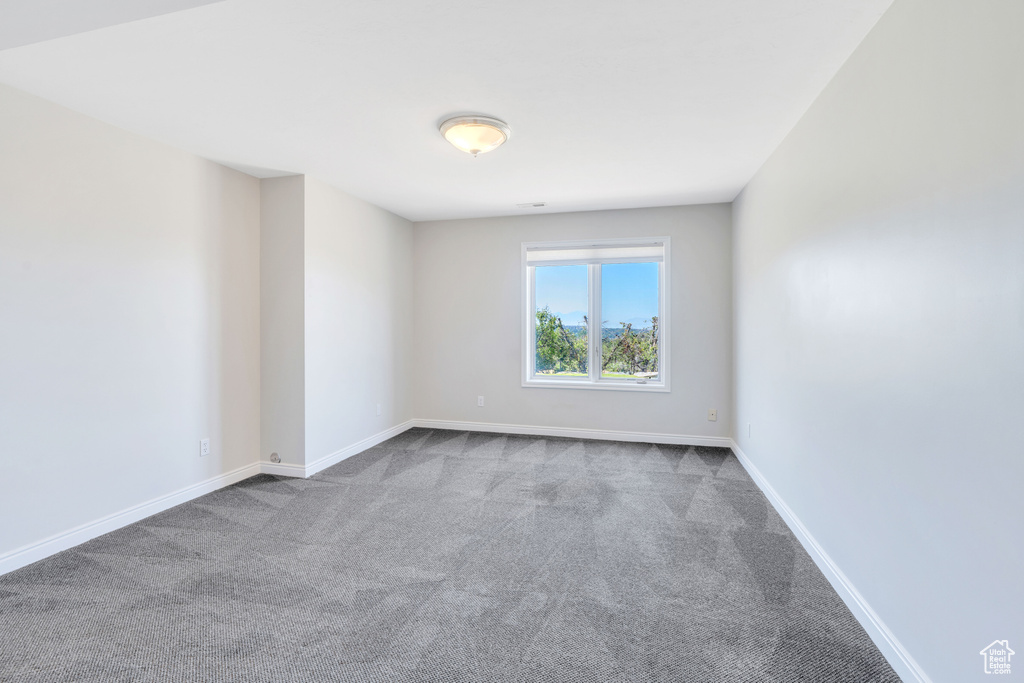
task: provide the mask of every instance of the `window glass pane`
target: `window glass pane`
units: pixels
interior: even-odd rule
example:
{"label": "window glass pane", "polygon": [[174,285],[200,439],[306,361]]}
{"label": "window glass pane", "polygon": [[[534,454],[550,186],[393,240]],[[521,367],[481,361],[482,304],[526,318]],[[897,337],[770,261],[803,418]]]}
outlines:
{"label": "window glass pane", "polygon": [[586,377],[588,373],[588,346],[587,323],[588,297],[588,272],[586,264],[566,266],[540,266],[535,268],[534,288],[535,296],[535,336],[536,342],[535,373],[540,376]]}
{"label": "window glass pane", "polygon": [[601,266],[601,293],[602,379],[640,378],[650,380],[659,380],[659,278],[658,263],[629,263],[625,264],[605,264]]}

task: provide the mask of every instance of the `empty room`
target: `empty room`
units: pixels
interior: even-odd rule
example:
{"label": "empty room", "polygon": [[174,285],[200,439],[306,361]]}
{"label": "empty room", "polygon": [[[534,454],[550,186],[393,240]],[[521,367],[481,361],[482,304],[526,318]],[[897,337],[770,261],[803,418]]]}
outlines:
{"label": "empty room", "polygon": [[960,682],[1024,676],[1024,494],[1024,2],[1011,0],[661,0],[540,3],[285,0],[0,0],[0,681],[405,681]]}

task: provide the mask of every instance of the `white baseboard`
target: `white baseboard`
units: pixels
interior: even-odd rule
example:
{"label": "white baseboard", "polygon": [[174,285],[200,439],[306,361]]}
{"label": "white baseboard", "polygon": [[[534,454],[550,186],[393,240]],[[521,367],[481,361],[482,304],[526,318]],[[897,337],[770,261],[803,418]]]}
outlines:
{"label": "white baseboard", "polygon": [[145,502],[6,553],[0,556],[0,575],[14,570],[107,533],[203,495],[235,483],[259,473],[260,467],[258,463],[254,463]]}
{"label": "white baseboard", "polygon": [[306,465],[305,470],[305,476],[308,477],[341,461],[364,451],[406,431],[414,426],[414,420],[410,420],[366,438],[354,444],[334,452]]}
{"label": "white baseboard", "polygon": [[731,447],[740,462],[780,515],[861,625],[901,678],[922,683],[932,683],[928,676],[830,557],[737,444],[733,440]]}
{"label": "white baseboard", "polygon": [[410,420],[366,438],[356,443],[329,454],[309,464],[301,465],[263,461],[259,463],[260,472],[273,475],[301,478],[306,478],[341,461],[364,451],[406,431],[414,426],[414,420]]}
{"label": "white baseboard", "polygon": [[157,513],[260,473],[296,477],[307,477],[414,427],[455,430],[636,442],[727,447],[732,449],[741,463],[780,515],[901,678],[927,683],[931,680],[760,472],[732,439],[721,437],[551,427],[437,420],[414,419],[383,431],[304,466],[280,463],[257,462],[148,501],[9,552],[0,556],[0,575],[11,571]]}
{"label": "white baseboard", "polygon": [[655,433],[535,426],[494,423],[463,422],[440,420],[414,419],[414,426],[423,428],[530,435],[618,441],[654,443],[661,444],[709,446],[729,448],[733,445],[729,437],[717,437]]}
{"label": "white baseboard", "polygon": [[258,465],[260,473],[281,476],[301,478],[306,478],[306,468],[302,465],[283,463],[276,463],[268,461],[260,461]]}
{"label": "white baseboard", "polygon": [[0,556],[0,575],[14,570],[170,508],[261,473],[283,476],[305,478],[351,456],[359,453],[405,431],[414,426],[414,421],[410,420],[326,456],[306,466],[283,463],[257,462],[162,496],[14,550]]}

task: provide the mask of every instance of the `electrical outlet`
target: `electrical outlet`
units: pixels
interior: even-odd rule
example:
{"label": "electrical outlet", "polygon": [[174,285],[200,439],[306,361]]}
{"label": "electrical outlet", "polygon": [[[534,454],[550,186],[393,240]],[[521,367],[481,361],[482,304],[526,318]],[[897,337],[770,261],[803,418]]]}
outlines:
{"label": "electrical outlet", "polygon": [[711,422],[717,421],[717,409],[709,409],[708,412],[708,421],[713,421]]}
{"label": "electrical outlet", "polygon": [[484,406],[484,396],[478,396],[478,400],[477,404],[479,408]]}
{"label": "electrical outlet", "polygon": [[382,406],[379,402],[376,405],[376,414],[377,416],[381,416],[382,412]]}
{"label": "electrical outlet", "polygon": [[200,445],[200,457],[208,456],[210,452],[210,439],[206,438],[201,440]]}

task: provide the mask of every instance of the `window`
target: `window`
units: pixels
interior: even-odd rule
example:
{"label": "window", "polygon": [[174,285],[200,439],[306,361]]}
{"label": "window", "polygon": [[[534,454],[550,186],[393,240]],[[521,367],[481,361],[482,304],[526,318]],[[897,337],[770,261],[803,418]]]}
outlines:
{"label": "window", "polygon": [[668,332],[667,315],[669,239],[661,238],[523,244],[524,292],[524,386],[652,391],[668,391]]}

